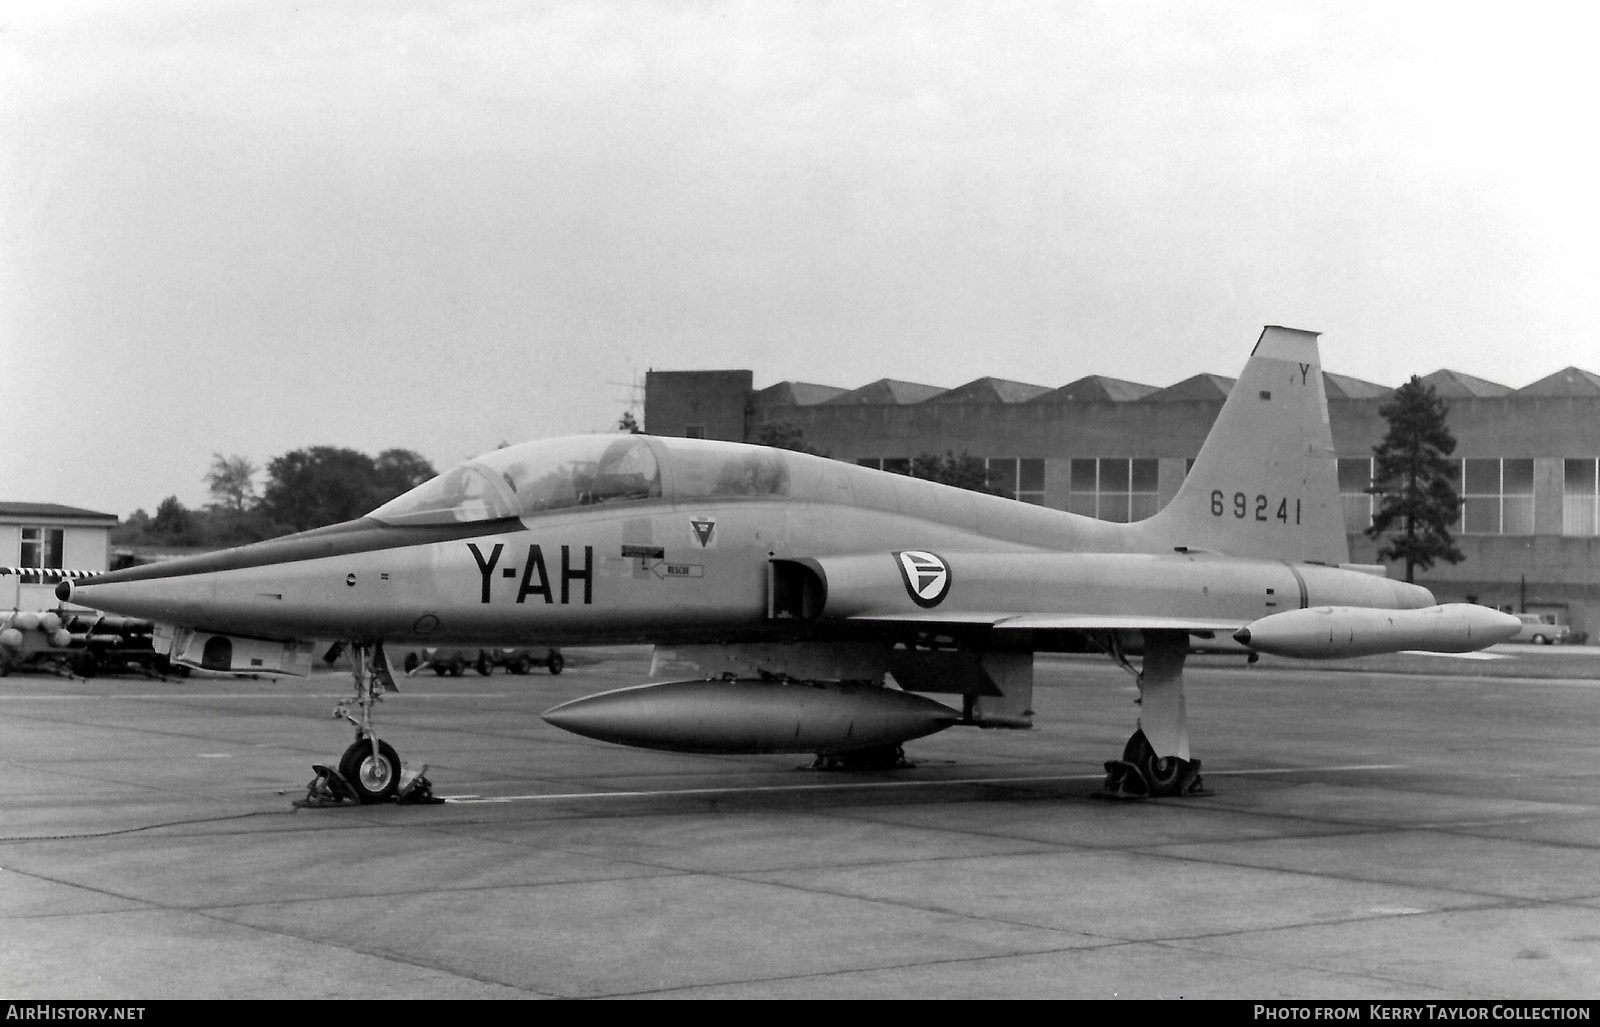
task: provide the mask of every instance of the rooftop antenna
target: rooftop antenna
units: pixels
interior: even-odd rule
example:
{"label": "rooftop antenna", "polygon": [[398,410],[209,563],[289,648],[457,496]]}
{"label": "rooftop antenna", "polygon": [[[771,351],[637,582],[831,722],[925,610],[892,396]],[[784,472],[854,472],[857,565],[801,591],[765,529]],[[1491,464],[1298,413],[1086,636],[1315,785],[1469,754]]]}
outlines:
{"label": "rooftop antenna", "polygon": [[642,409],[644,404],[645,392],[644,384],[636,369],[632,373],[632,382],[607,381],[607,385],[628,389],[627,395],[621,400],[624,406],[624,417],[630,418],[642,428]]}

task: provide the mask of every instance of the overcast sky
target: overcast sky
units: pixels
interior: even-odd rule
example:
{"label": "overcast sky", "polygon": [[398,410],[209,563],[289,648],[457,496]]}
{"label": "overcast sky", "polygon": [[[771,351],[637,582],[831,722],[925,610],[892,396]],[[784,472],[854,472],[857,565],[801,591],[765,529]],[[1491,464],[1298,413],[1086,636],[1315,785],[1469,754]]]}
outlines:
{"label": "overcast sky", "polygon": [[1571,364],[1600,372],[1596,341],[1595,16],[1583,5],[1114,2],[503,2],[0,2],[0,500],[70,503],[123,516],[172,496],[200,507],[213,452],[266,461],[309,445],[414,449],[441,469],[509,440],[611,429],[648,369],[752,368],[757,387],[791,379],[854,387],[885,376],[951,387],[987,374],[1055,387],[1094,372],[1163,386],[1204,371],[1236,376],[1263,323],[1320,330],[1326,369],[1390,385],[1445,367],[1519,387]]}

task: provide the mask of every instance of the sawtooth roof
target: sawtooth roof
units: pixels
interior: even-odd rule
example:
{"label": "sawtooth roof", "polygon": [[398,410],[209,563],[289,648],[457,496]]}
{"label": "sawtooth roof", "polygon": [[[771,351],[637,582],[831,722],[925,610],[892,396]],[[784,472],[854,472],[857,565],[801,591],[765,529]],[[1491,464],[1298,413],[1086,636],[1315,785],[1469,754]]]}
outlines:
{"label": "sawtooth roof", "polygon": [[781,405],[809,406],[828,401],[846,392],[844,388],[803,382],[785,381],[758,391],[757,398],[759,402]]}
{"label": "sawtooth roof", "polygon": [[1514,390],[1507,386],[1448,369],[1441,369],[1420,378],[1422,383],[1433,388],[1438,396],[1445,399],[1464,398],[1493,398],[1512,394]]}
{"label": "sawtooth roof", "polygon": [[1158,391],[1158,387],[1100,375],[1089,375],[1038,397],[1035,402],[1128,402],[1138,400]]}
{"label": "sawtooth roof", "polygon": [[924,401],[933,403],[976,402],[1021,403],[1038,397],[1051,391],[1049,387],[990,377],[983,377],[941,393]]}
{"label": "sawtooth roof", "polygon": [[1515,391],[1519,397],[1592,397],[1600,395],[1600,375],[1570,366]]}
{"label": "sawtooth roof", "polygon": [[1236,379],[1209,373],[1201,373],[1153,393],[1149,398],[1155,401],[1221,400],[1226,398]]}
{"label": "sawtooth roof", "polygon": [[917,403],[947,391],[941,387],[884,378],[823,401],[829,405],[878,404],[903,405]]}

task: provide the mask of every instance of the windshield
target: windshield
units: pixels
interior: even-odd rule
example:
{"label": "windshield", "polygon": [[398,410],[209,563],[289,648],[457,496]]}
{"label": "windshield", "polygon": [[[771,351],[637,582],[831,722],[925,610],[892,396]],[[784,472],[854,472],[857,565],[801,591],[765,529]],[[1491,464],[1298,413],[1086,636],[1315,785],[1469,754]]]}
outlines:
{"label": "windshield", "polygon": [[661,498],[661,476],[654,452],[644,437],[598,435],[529,442],[495,451],[468,462],[379,507],[370,516],[389,524],[432,524],[487,520],[511,516],[527,516],[551,510]]}
{"label": "windshield", "polygon": [[512,503],[487,470],[468,462],[434,478],[373,511],[371,516],[388,524],[434,524],[479,521],[512,516],[516,513]]}

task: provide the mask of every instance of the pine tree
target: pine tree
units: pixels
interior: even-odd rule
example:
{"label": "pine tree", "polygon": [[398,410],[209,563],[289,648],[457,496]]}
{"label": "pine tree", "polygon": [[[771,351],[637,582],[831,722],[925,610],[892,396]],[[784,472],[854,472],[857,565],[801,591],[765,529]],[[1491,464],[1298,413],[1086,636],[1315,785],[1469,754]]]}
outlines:
{"label": "pine tree", "polygon": [[1449,530],[1459,517],[1461,502],[1453,481],[1458,464],[1449,458],[1457,443],[1446,425],[1447,407],[1433,389],[1414,375],[1379,412],[1389,423],[1388,433],[1374,450],[1373,483],[1367,491],[1380,497],[1379,508],[1365,534],[1378,541],[1387,534],[1391,535],[1378,551],[1379,560],[1403,560],[1406,568],[1405,580],[1412,583],[1416,569],[1427,570],[1440,560],[1454,564],[1464,559]]}

